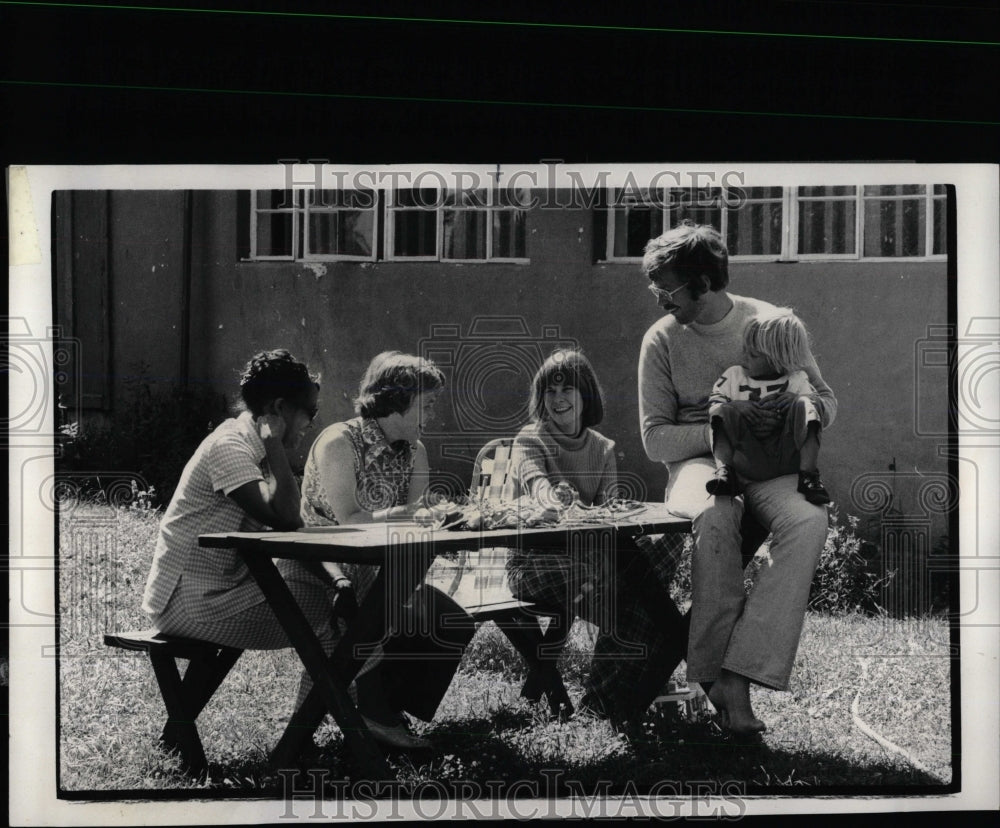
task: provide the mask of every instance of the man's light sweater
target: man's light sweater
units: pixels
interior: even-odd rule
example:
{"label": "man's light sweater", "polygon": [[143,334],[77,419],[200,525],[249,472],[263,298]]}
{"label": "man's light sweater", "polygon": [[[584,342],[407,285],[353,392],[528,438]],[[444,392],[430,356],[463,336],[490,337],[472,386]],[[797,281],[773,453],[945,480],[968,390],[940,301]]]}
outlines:
{"label": "man's light sweater", "polygon": [[[731,295],[734,305],[723,319],[711,325],[693,323],[681,326],[671,315],[666,315],[651,326],[645,334],[641,348],[638,373],[640,422],[643,444],[648,456],[667,465],[694,457],[711,455],[710,427],[708,423],[709,396],[716,381],[726,369],[741,362],[744,328],[757,313],[775,309],[769,303],[754,299]],[[834,421],[837,405],[833,392],[823,380],[813,359],[810,364],[802,366],[816,391],[815,400],[825,429]]]}

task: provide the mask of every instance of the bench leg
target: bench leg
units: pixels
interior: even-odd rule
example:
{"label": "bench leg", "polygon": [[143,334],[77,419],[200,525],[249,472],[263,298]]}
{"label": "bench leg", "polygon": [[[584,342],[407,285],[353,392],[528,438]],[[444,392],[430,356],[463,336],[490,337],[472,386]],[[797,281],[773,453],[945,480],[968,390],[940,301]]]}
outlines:
{"label": "bench leg", "polygon": [[169,731],[174,741],[173,745],[180,754],[185,771],[199,776],[207,773],[207,762],[195,723],[195,717],[186,697],[174,657],[161,653],[150,652],[150,657],[154,671],[168,714],[168,719],[165,731]]}
{"label": "bench leg", "polygon": [[[181,692],[186,709],[191,717],[195,721],[244,651],[222,646],[217,654],[191,659],[181,683]],[[184,738],[177,723],[168,719],[161,734],[160,741],[167,750],[180,750]]]}

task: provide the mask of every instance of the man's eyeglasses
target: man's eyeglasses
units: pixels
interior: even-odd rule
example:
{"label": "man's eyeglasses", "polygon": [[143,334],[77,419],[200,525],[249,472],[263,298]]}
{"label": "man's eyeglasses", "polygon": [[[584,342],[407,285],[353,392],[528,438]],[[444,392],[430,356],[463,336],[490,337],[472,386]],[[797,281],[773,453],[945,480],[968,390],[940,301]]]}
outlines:
{"label": "man's eyeglasses", "polygon": [[672,296],[683,288],[687,287],[687,285],[683,284],[673,290],[670,291],[662,289],[653,284],[649,284],[648,287],[649,291],[655,296],[657,300],[666,299],[668,303],[673,304]]}
{"label": "man's eyeglasses", "polygon": [[312,407],[307,409],[302,410],[308,415],[310,423],[314,421],[318,414],[319,410],[317,406]]}

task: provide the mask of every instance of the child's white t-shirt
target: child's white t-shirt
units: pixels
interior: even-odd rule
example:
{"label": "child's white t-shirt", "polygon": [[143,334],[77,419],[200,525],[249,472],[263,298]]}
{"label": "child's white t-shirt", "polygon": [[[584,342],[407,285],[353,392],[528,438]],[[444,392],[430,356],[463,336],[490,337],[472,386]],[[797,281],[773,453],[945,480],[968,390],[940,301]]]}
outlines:
{"label": "child's white t-shirt", "polygon": [[736,401],[759,401],[771,396],[787,392],[802,396],[810,396],[816,392],[811,385],[805,372],[800,370],[774,378],[762,379],[755,379],[749,376],[743,365],[733,365],[728,368],[716,382],[709,398],[709,416],[713,417],[719,406],[726,403]]}

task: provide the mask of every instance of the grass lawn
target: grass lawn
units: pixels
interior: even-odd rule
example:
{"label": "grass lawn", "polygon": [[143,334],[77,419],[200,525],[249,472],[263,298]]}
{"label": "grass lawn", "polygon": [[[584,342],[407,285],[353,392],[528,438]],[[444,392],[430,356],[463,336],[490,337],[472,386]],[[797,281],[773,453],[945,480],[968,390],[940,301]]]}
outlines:
{"label": "grass lawn", "polygon": [[[603,721],[578,716],[565,723],[549,721],[544,708],[519,699],[522,663],[502,634],[490,623],[479,628],[435,720],[414,727],[436,746],[428,756],[395,754],[388,758],[402,783],[474,781],[485,787],[490,780],[530,780],[550,785],[557,771],[559,795],[620,792],[630,779],[640,790],[662,780],[740,782],[751,792],[805,793],[820,788],[847,786],[869,789],[937,786],[952,781],[952,744],[947,621],[937,618],[901,620],[809,614],[788,694],[753,689],[753,707],[770,728],[760,744],[744,744],[722,737],[710,724],[682,719],[674,705],[650,708],[641,738],[626,739]],[[82,505],[63,514],[60,521],[60,614],[63,658],[59,661],[59,785],[64,792],[213,789],[249,795],[280,793],[280,779],[266,759],[290,714],[300,670],[294,651],[246,651],[197,722],[211,767],[208,781],[199,782],[178,772],[178,761],[155,746],[166,714],[147,657],[103,647],[102,633],[150,626],[139,606],[155,538],[159,514]],[[339,730],[329,718],[316,734],[311,766],[329,769],[329,780],[352,775]],[[561,666],[571,697],[578,699],[592,644],[588,626],[576,623]],[[856,726],[851,707],[864,724],[900,750],[885,747]]]}

